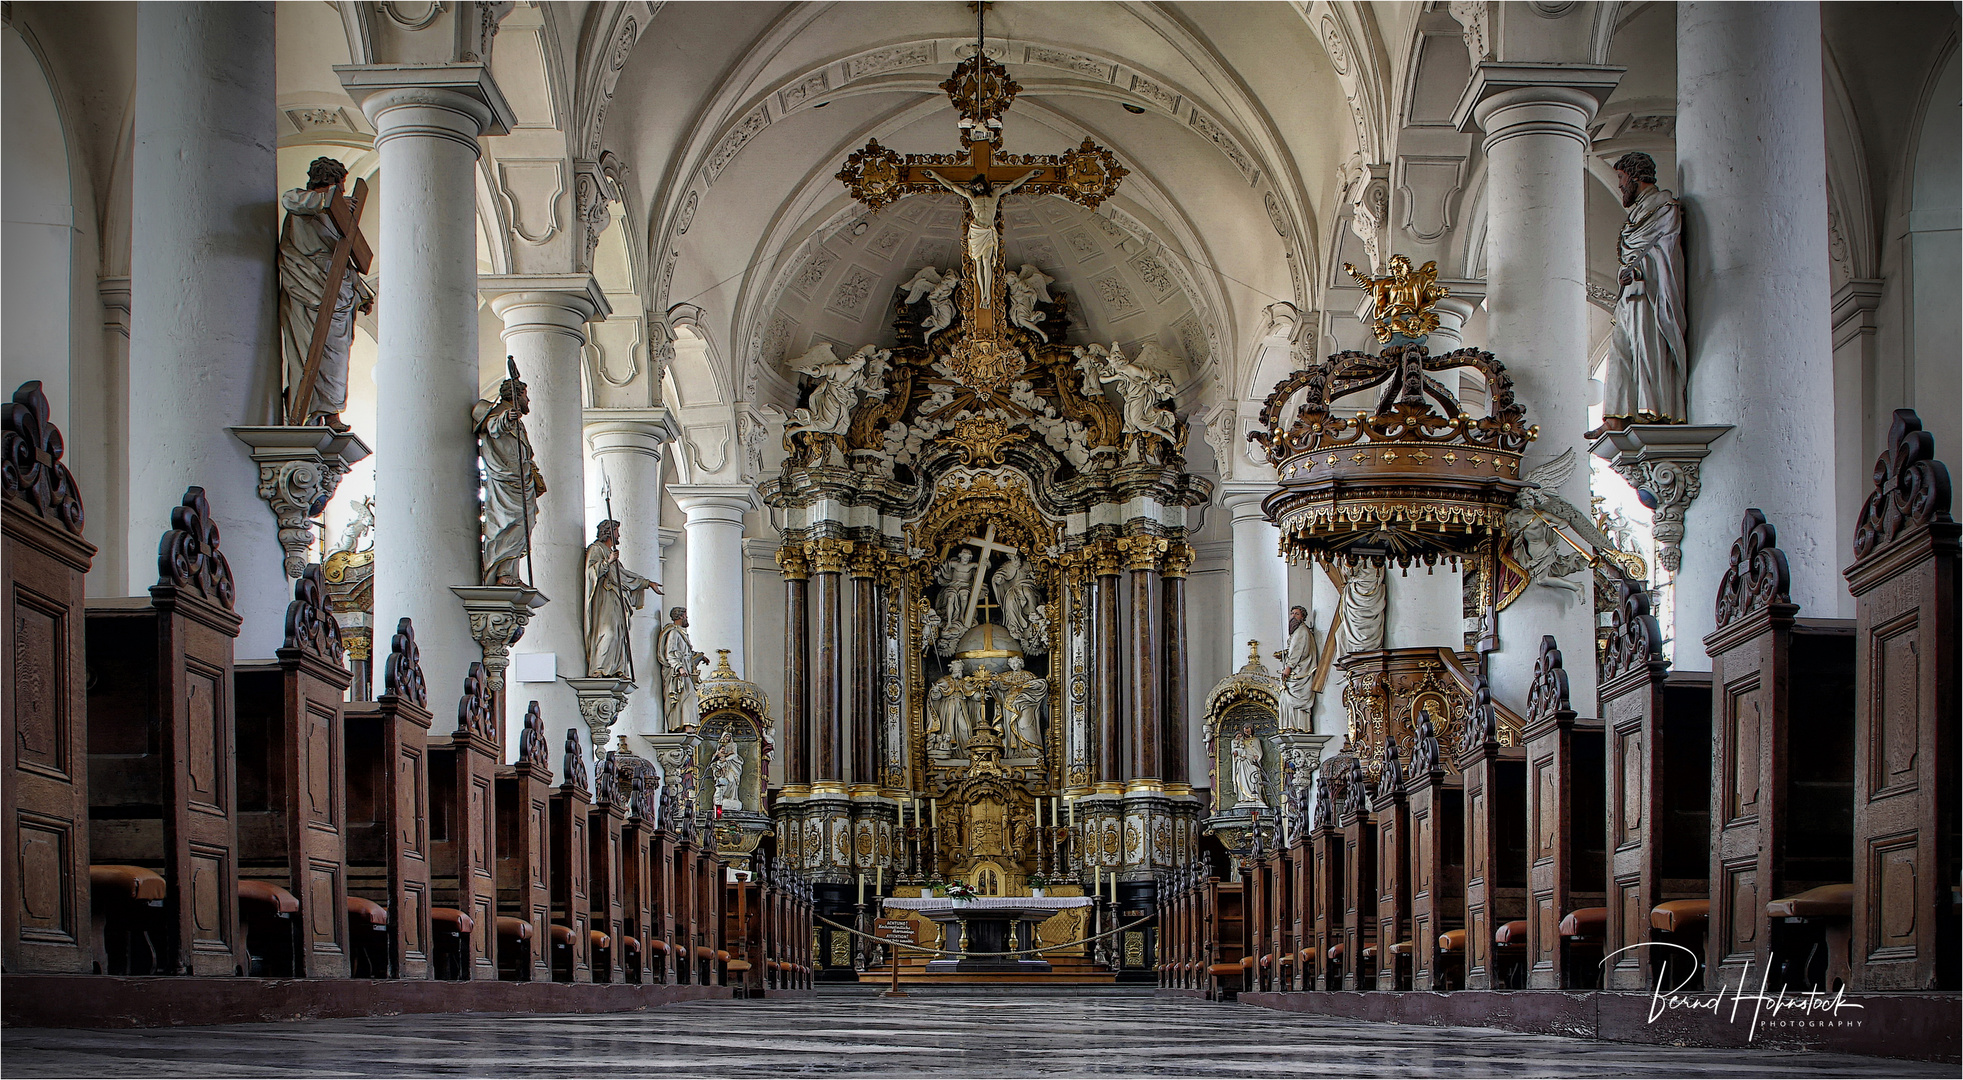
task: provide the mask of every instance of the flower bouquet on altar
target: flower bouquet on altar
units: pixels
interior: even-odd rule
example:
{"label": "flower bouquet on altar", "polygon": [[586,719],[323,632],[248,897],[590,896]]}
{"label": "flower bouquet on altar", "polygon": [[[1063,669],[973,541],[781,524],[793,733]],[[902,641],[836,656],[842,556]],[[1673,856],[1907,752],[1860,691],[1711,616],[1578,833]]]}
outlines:
{"label": "flower bouquet on altar", "polygon": [[1046,894],[1046,889],[1050,882],[1042,874],[1032,874],[1027,878],[1027,883],[1030,888],[1032,897],[1037,898],[1044,898]]}
{"label": "flower bouquet on altar", "polygon": [[977,892],[969,884],[957,882],[947,886],[945,892],[955,908],[965,907],[977,897]]}

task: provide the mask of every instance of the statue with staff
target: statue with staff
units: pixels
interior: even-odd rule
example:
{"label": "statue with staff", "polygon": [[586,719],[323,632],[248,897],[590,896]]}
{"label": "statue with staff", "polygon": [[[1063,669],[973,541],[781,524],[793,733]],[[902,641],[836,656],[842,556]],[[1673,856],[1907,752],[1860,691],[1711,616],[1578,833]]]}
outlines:
{"label": "statue with staff", "polygon": [[[537,515],[537,500],[547,489],[537,465],[524,420],[529,411],[529,395],[513,358],[507,357],[508,377],[501,382],[496,400],[482,399],[472,407],[472,420],[479,442],[483,474],[482,533],[482,585],[529,587],[533,524]],[[519,562],[526,562],[525,578],[519,576]]]}
{"label": "statue with staff", "polygon": [[620,523],[611,516],[610,480],[603,480],[602,492],[607,512],[585,554],[585,649],[588,678],[636,679],[630,634],[632,612],[641,607],[648,589],[660,596],[661,584],[625,568],[620,562],[618,550]]}

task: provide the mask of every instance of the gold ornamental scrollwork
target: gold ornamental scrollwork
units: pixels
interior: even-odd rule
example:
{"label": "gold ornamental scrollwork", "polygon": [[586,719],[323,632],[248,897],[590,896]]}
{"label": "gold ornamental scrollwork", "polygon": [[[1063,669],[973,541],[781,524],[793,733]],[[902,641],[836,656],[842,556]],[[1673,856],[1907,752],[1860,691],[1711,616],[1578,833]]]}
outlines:
{"label": "gold ornamental scrollwork", "polygon": [[810,573],[810,562],[801,543],[787,543],[778,549],[775,556],[782,576],[788,580],[803,580],[808,578]]}
{"label": "gold ornamental scrollwork", "polygon": [[842,573],[854,545],[849,541],[834,537],[821,537],[805,542],[805,551],[814,573]]}
{"label": "gold ornamental scrollwork", "polygon": [[900,194],[903,158],[898,152],[880,145],[877,139],[872,139],[865,147],[850,154],[844,166],[834,177],[846,185],[854,198],[877,210],[898,198]]}
{"label": "gold ornamental scrollwork", "polygon": [[1150,571],[1159,569],[1161,558],[1170,546],[1170,541],[1164,538],[1145,534],[1138,534],[1119,541],[1125,551],[1127,568],[1134,571]]}
{"label": "gold ornamental scrollwork", "polygon": [[961,343],[946,355],[946,366],[958,381],[974,387],[991,387],[1005,384],[1024,374],[1028,365],[1026,357],[1021,351],[991,339],[973,338]]}
{"label": "gold ornamental scrollwork", "polygon": [[1025,440],[1032,434],[1027,428],[1012,428],[1002,416],[985,415],[966,420],[942,437],[963,449],[965,463],[972,465],[993,465],[1002,463],[1004,447]]}

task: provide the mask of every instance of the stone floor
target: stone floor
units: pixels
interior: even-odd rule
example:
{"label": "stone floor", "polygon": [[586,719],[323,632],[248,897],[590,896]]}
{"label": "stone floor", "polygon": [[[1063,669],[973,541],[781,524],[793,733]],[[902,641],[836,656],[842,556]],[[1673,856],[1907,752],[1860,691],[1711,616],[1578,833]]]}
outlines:
{"label": "stone floor", "polygon": [[1957,1076],[1956,1066],[1816,1054],[1619,1045],[1467,1028],[1412,1027],[1325,1019],[1238,1005],[1156,999],[1144,993],[1057,994],[920,992],[893,1003],[861,991],[793,1001],[697,1002],[628,1015],[421,1016],[195,1028],[106,1031],[7,1029],[0,1037],[8,1077],[285,1077],[654,1075],[664,1077],[995,1077],[1592,1076],[1752,1077]]}

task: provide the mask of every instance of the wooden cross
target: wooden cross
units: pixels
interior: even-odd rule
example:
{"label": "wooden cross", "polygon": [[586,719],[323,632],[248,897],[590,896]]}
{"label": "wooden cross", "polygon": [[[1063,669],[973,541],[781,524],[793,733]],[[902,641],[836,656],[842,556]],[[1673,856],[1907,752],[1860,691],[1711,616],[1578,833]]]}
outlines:
{"label": "wooden cross", "polygon": [[341,194],[338,185],[332,192],[326,212],[341,236],[334,249],[301,380],[288,400],[287,425],[292,426],[303,424],[323,359],[328,331],[338,305],[341,287],[348,265],[352,262],[358,272],[366,273],[372,263],[372,252],[359,229],[359,221],[369,193],[365,180],[357,177],[351,202]]}
{"label": "wooden cross", "polygon": [[[968,537],[960,543],[978,547],[981,553],[974,586],[971,593],[964,621],[967,625],[974,626],[978,610],[985,614],[987,608],[999,609],[999,604],[987,602],[984,595],[988,589],[989,563],[995,553],[1018,553],[1019,549],[1012,545],[996,542],[996,523],[989,522],[982,537]],[[983,647],[993,647],[991,642]]]}

